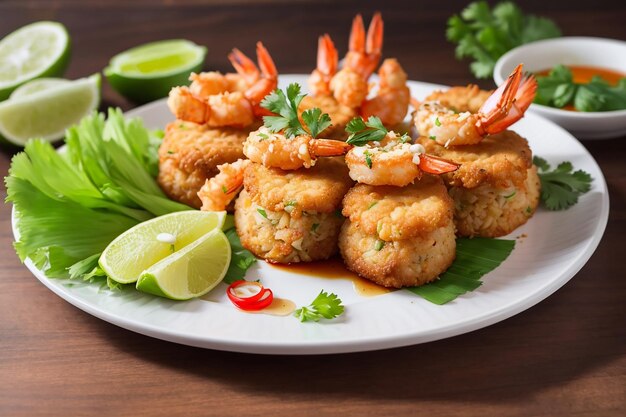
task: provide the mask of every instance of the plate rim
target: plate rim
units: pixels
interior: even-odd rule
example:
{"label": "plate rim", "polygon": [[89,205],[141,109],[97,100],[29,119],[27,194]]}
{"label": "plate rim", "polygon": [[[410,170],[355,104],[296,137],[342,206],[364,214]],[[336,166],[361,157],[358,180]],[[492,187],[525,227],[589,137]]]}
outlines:
{"label": "plate rim", "polygon": [[[396,336],[368,337],[364,340],[327,340],[284,342],[277,343],[217,338],[213,335],[192,335],[148,323],[142,323],[127,317],[104,310],[83,300],[61,285],[62,280],[47,278],[28,258],[24,263],[34,276],[56,295],[76,307],[97,318],[130,331],[159,339],[190,346],[242,353],[303,355],[360,352],[400,347],[419,344],[451,337],[481,329],[509,318],[524,311],[549,297],[577,274],[588,261],[596,250],[604,234],[608,221],[610,207],[609,192],[604,175],[599,165],[585,147],[579,143],[583,151],[601,175],[595,179],[602,197],[600,215],[587,245],[580,250],[580,256],[555,280],[549,281],[535,292],[512,301],[489,312],[464,321],[451,323],[424,331]],[[133,109],[125,114],[132,117],[137,117],[136,113],[151,111],[153,107],[159,107],[167,99],[161,99]],[[542,116],[533,114],[561,131],[565,135],[578,142],[569,132]],[[441,85],[411,80],[410,83],[429,88],[446,88]],[[18,236],[14,206],[11,217],[12,230],[14,237]],[[300,74],[283,74],[281,78],[301,77],[306,75]]]}

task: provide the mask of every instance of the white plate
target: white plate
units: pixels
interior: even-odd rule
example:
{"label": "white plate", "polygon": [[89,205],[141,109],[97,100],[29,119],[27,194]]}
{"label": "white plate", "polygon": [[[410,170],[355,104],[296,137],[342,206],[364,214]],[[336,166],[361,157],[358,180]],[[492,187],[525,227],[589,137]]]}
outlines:
{"label": "white plate", "polygon": [[[518,240],[515,250],[501,266],[483,278],[484,284],[478,289],[443,306],[434,305],[406,291],[397,291],[370,298],[358,296],[349,280],[317,278],[288,273],[261,262],[249,271],[249,277],[259,278],[280,297],[293,300],[298,306],[308,304],[322,289],[338,294],[346,306],[346,313],[338,319],[322,323],[300,323],[294,316],[280,317],[239,312],[226,298],[223,283],[210,293],[210,301],[198,299],[186,302],[174,302],[133,291],[113,292],[102,290],[96,285],[47,278],[27,260],[26,265],[42,283],[62,298],[88,313],[119,326],[146,335],[183,344],[220,350],[272,354],[317,354],[364,351],[416,344],[449,337],[478,329],[503,320],[532,306],[550,295],[576,274],[596,249],[607,223],[609,207],[607,187],[600,168],[580,143],[565,131],[552,123],[537,116],[529,115],[515,125],[515,130],[529,139],[534,152],[553,163],[568,160],[594,177],[593,187],[573,208],[562,212],[550,212],[542,209],[524,226],[513,232],[509,238],[528,235]],[[150,128],[162,127],[172,118],[163,100],[133,110],[127,114],[142,117]],[[411,81],[412,94],[419,99],[438,86]],[[281,76],[281,87],[293,81],[304,83],[304,76]]]}

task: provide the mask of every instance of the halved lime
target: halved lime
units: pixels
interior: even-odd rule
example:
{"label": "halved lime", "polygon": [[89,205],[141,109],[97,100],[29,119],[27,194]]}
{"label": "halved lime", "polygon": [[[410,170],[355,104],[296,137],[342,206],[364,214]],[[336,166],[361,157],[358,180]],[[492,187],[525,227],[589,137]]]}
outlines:
{"label": "halved lime", "polygon": [[100,98],[100,77],[98,73],[89,77],[72,81],[68,84],[60,85],[45,90],[24,95],[0,103],[0,136],[14,144],[24,146],[29,138],[40,138],[50,141],[54,141],[63,137],[66,129],[73,124],[77,123],[85,116],[97,108]]}
{"label": "halved lime", "polygon": [[[183,249],[214,229],[219,229],[223,226],[226,216],[226,212],[206,212],[191,210],[172,213],[158,217],[139,224],[123,233],[110,243],[100,257],[99,264],[106,274],[112,279],[121,283],[131,283],[137,281],[142,272],[167,257]],[[173,239],[174,243],[170,243],[169,238]]]}
{"label": "halved lime", "polygon": [[13,91],[10,96],[10,99],[15,99],[54,88],[67,85],[73,81],[61,78],[38,78],[23,84]]}
{"label": "halved lime", "polygon": [[221,282],[228,269],[231,257],[231,250],[229,242],[224,233],[218,229],[214,229],[189,245],[160,261],[143,272],[136,285],[137,290],[176,300],[185,300],[203,295],[208,292]]}
{"label": "halved lime", "polygon": [[136,102],[143,103],[167,96],[172,87],[189,84],[188,78],[191,72],[199,72],[202,68],[206,53],[206,48],[186,40],[165,40],[146,44],[132,48],[113,57],[110,62],[108,67],[103,70],[108,81],[119,93]]}
{"label": "halved lime", "polygon": [[55,22],[42,21],[25,26],[11,33],[0,41],[0,100],[6,99],[16,87],[32,79],[40,77],[51,77],[62,76],[69,62],[70,50],[70,39],[66,29],[62,24]]}

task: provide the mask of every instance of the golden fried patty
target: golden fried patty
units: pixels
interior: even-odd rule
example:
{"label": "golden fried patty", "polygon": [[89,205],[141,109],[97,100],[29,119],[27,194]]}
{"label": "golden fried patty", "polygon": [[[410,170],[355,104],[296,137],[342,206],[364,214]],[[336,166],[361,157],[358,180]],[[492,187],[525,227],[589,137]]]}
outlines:
{"label": "golden fried patty", "polygon": [[291,171],[285,171],[275,168],[268,168],[260,164],[251,164],[246,170],[244,176],[244,187],[250,195],[260,206],[273,211],[282,211],[288,206],[292,216],[299,216],[304,211],[323,213],[334,212],[340,206],[342,199],[352,185],[347,168],[340,158],[320,158],[314,167],[307,169],[302,169]]}
{"label": "golden fried patty", "polygon": [[343,214],[354,223],[358,223],[361,229],[366,233],[374,235],[378,234],[379,238],[386,241],[407,239],[426,234],[449,223],[453,209],[453,204],[442,181],[438,176],[424,175],[422,179],[405,187],[383,186],[375,186],[359,184],[352,188],[345,197],[343,201]]}
{"label": "golden fried patty", "polygon": [[159,149],[159,171],[158,182],[165,193],[171,198],[197,208],[202,205],[196,194],[207,179],[212,177],[218,173],[217,166],[226,163],[231,163],[243,157],[243,143],[251,129],[219,128],[209,128],[205,125],[177,120],[166,127],[164,139]]}
{"label": "golden fried patty", "polygon": [[526,179],[526,172],[532,165],[532,153],[526,139],[512,131],[508,130],[500,133],[488,136],[478,144],[459,146],[446,148],[425,137],[421,137],[417,140],[425,147],[427,153],[445,158],[461,165],[458,170],[444,175],[444,179],[449,186],[462,186],[466,188],[473,188],[484,184],[488,184],[494,187],[503,188],[513,185],[521,185]]}

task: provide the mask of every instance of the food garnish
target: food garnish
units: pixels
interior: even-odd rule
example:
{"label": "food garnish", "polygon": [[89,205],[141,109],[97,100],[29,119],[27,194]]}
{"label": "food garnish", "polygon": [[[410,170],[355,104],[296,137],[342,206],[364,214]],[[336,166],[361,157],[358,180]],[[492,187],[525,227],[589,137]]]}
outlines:
{"label": "food garnish", "polygon": [[380,141],[387,135],[388,131],[379,118],[375,116],[371,116],[365,121],[359,116],[357,116],[348,123],[345,129],[350,135],[346,142],[349,144],[357,146],[362,146],[371,141]]}
{"label": "food garnish", "polygon": [[456,55],[458,59],[469,57],[473,59],[470,68],[473,74],[478,78],[489,78],[492,74],[496,61],[508,51],[520,45],[543,39],[553,38],[561,36],[561,32],[556,24],[549,19],[532,15],[525,15],[519,7],[513,2],[500,2],[491,9],[486,1],[480,1],[469,4],[459,15],[454,15],[448,20],[447,37],[450,41],[457,44]]}
{"label": "food garnish", "polygon": [[344,307],[341,300],[335,294],[331,293],[330,294],[322,290],[318,296],[313,300],[309,306],[304,306],[296,310],[294,314],[301,322],[312,321],[317,322],[323,318],[330,319],[336,318],[344,312]]}
{"label": "food garnish", "polygon": [[331,121],[329,115],[321,112],[320,108],[314,108],[306,110],[302,114],[303,125],[298,117],[298,108],[302,100],[307,94],[300,94],[301,89],[300,85],[296,83],[291,83],[286,90],[286,94],[279,88],[264,98],[260,106],[280,116],[263,116],[265,126],[273,133],[277,133],[283,131],[288,138],[300,135],[310,135],[315,138],[318,134],[331,125]]}
{"label": "food garnish", "polygon": [[258,282],[254,281],[236,280],[227,288],[226,292],[228,297],[234,305],[243,310],[248,311],[256,311],[261,310],[269,306],[272,302],[274,298],[271,289],[265,287]]}
{"label": "food garnish", "polygon": [[545,76],[540,75],[536,76],[538,87],[534,102],[540,104],[561,108],[572,104],[576,110],[587,112],[608,111],[626,109],[626,77],[620,79],[616,86],[611,85],[599,76],[594,76],[589,83],[574,83],[572,70],[563,65],[557,65]]}
{"label": "food garnish", "polygon": [[224,232],[230,243],[231,249],[231,261],[228,270],[225,275],[223,281],[230,284],[238,280],[242,280],[245,276],[246,272],[257,260],[254,255],[243,247],[234,227],[228,229]]}
{"label": "food garnish", "polygon": [[456,259],[448,269],[435,281],[422,286],[405,288],[409,291],[432,303],[440,305],[445,304],[468,292],[475,290],[482,284],[481,277],[499,266],[510,254],[515,246],[515,241],[500,239],[473,237],[475,238],[457,238],[456,243]]}
{"label": "food garnish", "polygon": [[578,197],[590,190],[593,179],[590,174],[582,170],[573,171],[573,166],[569,161],[562,162],[554,169],[550,171],[551,166],[545,159],[535,156],[532,161],[539,169],[538,173],[541,183],[541,200],[547,209],[552,210],[563,210],[572,206],[578,202]]}

